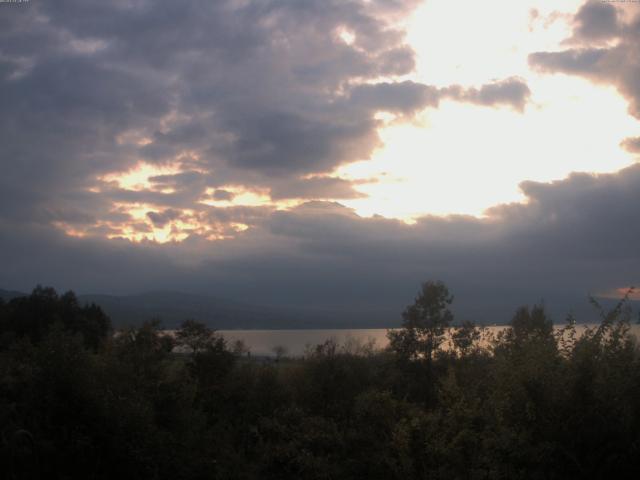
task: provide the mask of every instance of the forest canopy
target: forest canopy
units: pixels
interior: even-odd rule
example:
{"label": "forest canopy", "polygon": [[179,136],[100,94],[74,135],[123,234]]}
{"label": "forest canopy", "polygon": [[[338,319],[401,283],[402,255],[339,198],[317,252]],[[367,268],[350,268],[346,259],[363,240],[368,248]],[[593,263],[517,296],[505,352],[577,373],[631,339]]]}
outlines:
{"label": "forest canopy", "polygon": [[470,322],[456,323],[450,308],[454,297],[440,281],[423,283],[413,304],[406,307],[401,328],[389,331],[390,344],[386,350],[352,342],[342,345],[330,340],[308,349],[302,358],[291,358],[282,350],[270,361],[249,356],[245,344],[229,345],[223,337],[202,323],[187,319],[175,335],[167,335],[156,321],[114,332],[107,317],[97,305],[80,305],[72,292],[59,295],[51,288],[38,287],[28,296],[0,303],[0,460],[10,478],[290,479],[557,478],[634,478],[640,463],[640,348],[631,332],[632,314],[623,299],[612,311],[601,310],[601,324],[578,330],[574,317],[555,329],[543,305],[523,306],[515,312],[509,327],[496,336]]}

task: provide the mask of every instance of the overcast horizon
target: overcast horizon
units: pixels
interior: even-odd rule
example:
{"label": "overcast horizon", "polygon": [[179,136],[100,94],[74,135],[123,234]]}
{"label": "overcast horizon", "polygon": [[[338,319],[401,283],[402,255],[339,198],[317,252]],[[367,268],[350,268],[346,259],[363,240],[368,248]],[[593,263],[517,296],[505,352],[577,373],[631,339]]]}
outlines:
{"label": "overcast horizon", "polygon": [[131,294],[158,289],[210,295],[261,304],[397,313],[414,298],[423,280],[444,280],[465,312],[478,316],[544,300],[563,313],[591,294],[615,298],[640,281],[640,4],[631,2],[569,1],[321,0],[234,0],[177,2],[141,0],[32,1],[0,5],[0,289],[28,291],[38,283],[81,293]]}

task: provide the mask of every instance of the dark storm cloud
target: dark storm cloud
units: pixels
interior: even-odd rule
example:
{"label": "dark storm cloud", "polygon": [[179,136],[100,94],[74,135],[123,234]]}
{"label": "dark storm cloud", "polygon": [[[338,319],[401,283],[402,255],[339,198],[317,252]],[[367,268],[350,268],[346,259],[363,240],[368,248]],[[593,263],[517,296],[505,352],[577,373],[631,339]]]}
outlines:
{"label": "dark storm cloud", "polygon": [[566,180],[549,184],[530,182],[521,184],[529,203],[499,206],[489,211],[486,219],[461,216],[444,217],[425,217],[412,226],[384,218],[360,218],[352,211],[335,203],[312,202],[290,211],[272,214],[261,235],[276,237],[264,243],[278,246],[278,254],[260,255],[255,253],[232,260],[219,259],[210,264],[229,272],[236,271],[241,278],[249,278],[261,285],[269,279],[268,295],[280,296],[277,289],[296,284],[296,294],[302,302],[358,302],[400,307],[410,300],[419,281],[430,278],[442,278],[450,284],[465,308],[474,303],[485,312],[495,303],[514,307],[519,303],[537,301],[544,297],[551,306],[563,306],[555,313],[564,315],[575,300],[582,301],[588,292],[597,293],[637,283],[639,262],[637,240],[640,233],[640,217],[637,206],[640,201],[640,166],[634,166],[616,174],[598,175],[574,174]]}
{"label": "dark storm cloud", "polygon": [[[272,232],[301,240],[307,250],[358,259],[362,262],[410,262],[413,257],[418,262],[429,258],[437,264],[446,258],[465,266],[483,263],[482,257],[470,258],[481,252],[492,258],[504,251],[503,259],[513,262],[514,272],[524,264],[540,262],[545,269],[555,270],[555,262],[566,264],[576,261],[593,262],[624,259],[638,265],[637,237],[640,233],[638,206],[640,199],[640,166],[634,166],[615,174],[600,175],[572,174],[567,180],[551,183],[523,182],[520,187],[529,201],[525,204],[502,205],[489,210],[487,219],[483,220],[462,216],[444,217],[424,217],[414,226],[407,226],[397,221],[380,218],[364,219],[339,204],[317,202],[305,205],[289,212],[276,212],[271,223]],[[402,244],[403,248],[393,249],[388,246],[396,242]],[[552,278],[538,280],[554,283]],[[472,255],[464,250],[470,247]],[[456,262],[451,255],[460,257]],[[628,225],[622,232],[621,225]]]}
{"label": "dark storm cloud", "polygon": [[[412,226],[379,217],[365,219],[337,203],[312,201],[289,211],[276,211],[274,207],[213,207],[198,202],[206,196],[211,200],[230,200],[230,185],[271,192],[274,198],[334,199],[356,197],[355,183],[330,176],[334,167],[368,157],[379,144],[377,112],[386,111],[404,119],[447,98],[487,106],[508,106],[522,111],[530,93],[524,82],[514,77],[475,88],[453,86],[441,88],[395,79],[412,71],[415,56],[391,21],[404,16],[419,3],[413,0],[289,0],[157,2],[142,0],[29,2],[25,9],[3,9],[0,18],[0,233],[0,286],[29,290],[37,282],[78,290],[123,293],[158,288],[203,292],[270,303],[376,308],[379,315],[395,314],[410,301],[420,281],[437,277],[449,282],[461,301],[486,306],[583,295],[588,289],[608,289],[637,282],[638,195],[640,184],[638,168],[598,177],[576,175],[556,184],[523,183],[529,204],[495,207],[484,220],[470,217],[425,217]],[[538,68],[577,74],[615,84],[633,102],[638,96],[638,22],[616,26],[621,43],[615,47],[580,46],[566,52],[534,54],[529,61]],[[123,234],[123,224],[141,234],[180,221],[189,208],[189,218],[212,229],[193,232],[183,243],[163,245],[104,238]],[[179,163],[183,172],[149,178],[150,188],[134,191],[96,178],[131,168],[142,159],[160,165]],[[611,22],[595,9],[576,23],[581,39],[604,39]],[[152,204],[146,218],[133,217],[120,203]],[[87,226],[85,238],[72,238],[53,225]],[[210,233],[234,239],[210,241],[205,234]],[[233,232],[233,223],[250,226],[245,232]]]}
{"label": "dark storm cloud", "polygon": [[[294,191],[306,188],[299,178],[309,173],[326,174],[340,164],[368,158],[375,147],[381,146],[375,112],[383,110],[406,116],[436,104],[442,93],[432,87],[410,82],[394,82],[388,78],[412,72],[415,56],[393,21],[403,18],[420,3],[416,0],[400,0],[218,1],[116,1],[112,2],[67,0],[55,2],[31,2],[23,8],[4,8],[0,20],[0,138],[3,172],[0,182],[0,216],[33,219],[54,204],[57,211],[70,207],[59,198],[94,186],[97,175],[126,170],[141,160],[161,164],[180,162],[186,171],[171,178],[165,176],[152,179],[157,189],[175,188],[179,192],[170,197],[151,193],[149,200],[181,207],[209,188],[234,183],[283,190],[283,179],[291,179]],[[489,86],[457,95],[459,100],[491,105],[510,102],[520,109],[524,98],[506,84]],[[102,202],[141,196],[104,187]]]}
{"label": "dark storm cloud", "polygon": [[[125,291],[158,288],[177,288],[275,304],[291,304],[364,311],[377,317],[396,318],[402,307],[410,302],[421,280],[442,278],[453,288],[460,314],[485,321],[504,321],[518,304],[545,299],[559,321],[569,308],[583,303],[587,293],[597,293],[637,283],[640,264],[637,243],[640,233],[640,164],[614,174],[599,175],[573,174],[566,180],[549,183],[526,182],[521,185],[528,203],[504,205],[491,209],[483,219],[463,216],[425,217],[413,225],[379,217],[363,218],[336,202],[309,202],[287,212],[246,207],[210,208],[207,212],[212,221],[241,221],[255,226],[233,239],[211,243],[193,236],[182,243],[164,246],[92,239],[72,239],[41,227],[5,228],[0,247],[0,260],[4,267],[0,275],[0,283],[27,289],[35,279],[84,291]],[[17,248],[27,248],[32,255],[14,255]]]}
{"label": "dark storm cloud", "polygon": [[347,199],[364,197],[365,195],[354,189],[354,182],[335,177],[313,177],[306,179],[302,179],[295,182],[290,182],[274,183],[271,190],[270,195],[272,199],[277,200],[294,198],[303,199]]}
{"label": "dark storm cloud", "polygon": [[[600,4],[596,2],[588,2],[576,15],[574,21],[574,34],[568,43],[578,43],[575,47],[558,52],[537,52],[529,55],[529,64],[539,71],[553,73],[563,73],[582,76],[597,82],[614,85],[629,101],[629,113],[640,119],[640,14],[631,11],[633,16],[625,22],[620,22],[614,4]],[[611,39],[615,37],[619,40],[611,46],[594,45],[592,41]]]}
{"label": "dark storm cloud", "polygon": [[[288,175],[292,172],[322,171],[343,162],[366,157],[378,141],[370,112],[355,111],[344,102],[335,102],[336,90],[353,80],[408,73],[413,67],[413,52],[404,44],[402,31],[391,28],[385,19],[391,11],[400,16],[407,13],[416,2],[330,2],[324,1],[303,2],[168,2],[107,2],[89,1],[31,2],[28,8],[3,9],[0,32],[1,85],[0,96],[3,112],[0,128],[3,169],[1,208],[4,215],[31,215],[62,192],[82,189],[100,173],[126,169],[141,159],[157,162],[169,162],[186,149],[201,152],[201,159],[192,161],[206,170],[235,168],[236,182],[246,170]],[[118,142],[119,136],[135,130],[152,141],[142,145]],[[343,28],[357,36],[353,45],[346,45],[338,35]]]}
{"label": "dark storm cloud", "polygon": [[230,223],[230,222],[246,224],[251,226],[260,225],[272,213],[273,209],[269,207],[231,206],[233,207],[216,207],[208,206],[202,209],[203,220],[210,222]]}

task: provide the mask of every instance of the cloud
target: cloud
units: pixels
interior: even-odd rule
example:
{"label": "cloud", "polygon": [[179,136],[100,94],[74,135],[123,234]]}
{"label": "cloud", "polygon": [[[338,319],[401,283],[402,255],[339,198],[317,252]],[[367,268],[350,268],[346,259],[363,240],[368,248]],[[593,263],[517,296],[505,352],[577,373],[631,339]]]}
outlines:
{"label": "cloud", "polygon": [[235,193],[226,190],[220,189],[216,189],[213,194],[213,199],[218,200],[224,201],[227,200],[227,201],[231,200],[235,197]]}
{"label": "cloud", "polygon": [[[420,281],[438,277],[450,283],[463,305],[477,305],[489,312],[497,300],[509,305],[538,299],[539,295],[567,300],[590,289],[611,289],[637,281],[638,261],[635,251],[639,178],[638,167],[604,176],[575,175],[556,184],[523,183],[528,203],[498,206],[481,219],[463,216],[421,218],[413,225],[382,217],[362,218],[335,200],[359,197],[358,182],[336,176],[336,167],[369,157],[380,145],[378,112],[389,112],[403,122],[444,99],[523,111],[531,93],[523,79],[512,77],[473,87],[457,85],[438,87],[405,80],[415,66],[414,54],[399,23],[420,3],[416,0],[264,0],[248,2],[234,0],[177,2],[70,0],[55,2],[29,2],[28,8],[6,9],[0,19],[0,162],[0,284],[25,290],[39,282],[76,290],[122,293],[158,288],[187,290],[270,303],[345,307],[350,312],[362,307],[375,316],[395,315],[410,301]],[[575,19],[575,47],[562,52],[538,52],[529,58],[531,65],[543,71],[572,73],[616,85],[629,99],[638,116],[638,20],[612,22],[610,9],[588,6]],[[140,188],[117,180],[124,175],[139,176]],[[167,244],[150,241],[160,230]],[[144,176],[135,166],[146,165]]]}
{"label": "cloud", "polygon": [[551,73],[558,72],[587,76],[596,75],[596,71],[604,71],[602,64],[608,53],[608,49],[591,49],[584,48],[580,49],[573,49],[560,52],[538,52],[530,55],[529,61],[532,66],[540,71]]}
{"label": "cloud", "polygon": [[578,41],[593,41],[606,40],[618,36],[620,29],[617,10],[613,4],[593,0],[584,4],[576,14],[574,18],[574,38]]}
{"label": "cloud", "polygon": [[437,107],[441,99],[447,98],[489,107],[498,106],[509,106],[522,112],[530,96],[531,92],[525,81],[521,78],[513,77],[482,85],[478,88],[471,87],[467,88],[457,85],[439,88],[410,81],[391,83],[380,82],[376,84],[359,86],[352,89],[350,96],[350,103],[362,109],[368,109],[375,112],[382,111],[407,116],[411,116],[428,107]]}
{"label": "cloud", "polygon": [[161,212],[157,212],[153,211],[147,212],[146,215],[152,222],[154,226],[159,228],[163,227],[168,223],[173,220],[180,218],[181,212],[177,210],[172,209],[168,209]]}
{"label": "cloud", "polygon": [[[443,97],[490,106],[509,105],[521,111],[529,95],[528,87],[519,79],[508,79],[475,88],[441,88],[399,79],[414,69],[414,54],[399,23],[421,2],[414,0],[332,0],[239,2],[230,0],[216,2],[194,1],[185,6],[172,2],[69,0],[55,3],[33,2],[26,8],[7,10],[0,22],[0,102],[4,107],[0,122],[3,174],[0,178],[0,218],[66,225],[67,231],[109,232],[126,230],[132,216],[119,224],[115,219],[124,212],[124,204],[153,213],[133,219],[154,226],[162,225],[157,212],[190,209],[200,215],[205,208],[203,200],[234,202],[236,190],[271,192],[273,201],[293,198],[340,199],[361,197],[355,182],[335,177],[336,167],[368,158],[382,143],[377,131],[383,124],[375,115],[384,110],[406,121],[425,108],[436,108]],[[132,188],[116,178],[133,174],[141,164],[159,171],[142,181],[144,188]]]}
{"label": "cloud", "polygon": [[275,183],[272,188],[270,194],[271,198],[275,200],[288,199],[348,199],[365,197],[365,195],[354,189],[355,182],[336,177],[323,176],[301,179],[296,182],[289,181],[279,184]]}
{"label": "cloud", "polygon": [[[613,85],[629,100],[629,113],[640,119],[640,54],[640,14],[632,12],[624,21],[620,20],[618,11],[613,4],[601,4],[597,2],[587,2],[574,17],[574,33],[569,42],[576,45],[571,48],[557,52],[533,52],[529,57],[529,65],[538,71],[552,73],[562,73],[582,76],[596,82]],[[616,38],[617,42],[610,45],[600,45],[602,40],[608,40]]]}
{"label": "cloud", "polygon": [[393,83],[383,82],[375,84],[359,85],[351,89],[349,96],[349,104],[357,109],[374,112],[381,111],[405,115],[412,115],[428,106],[437,106],[440,96],[437,88],[410,81]]}
{"label": "cloud", "polygon": [[[21,200],[35,208],[60,192],[80,189],[102,172],[126,170],[142,158],[161,163],[174,161],[187,151],[197,154],[191,162],[207,172],[216,169],[241,178],[244,171],[281,175],[323,171],[341,163],[367,157],[378,141],[370,112],[355,111],[345,103],[334,103],[336,92],[354,80],[406,74],[413,68],[413,51],[404,43],[403,32],[388,22],[391,9],[397,17],[409,13],[417,1],[330,2],[324,1],[295,2],[190,2],[189,6],[168,2],[131,2],[65,1],[54,5],[37,2],[24,9],[6,10],[0,32],[2,85],[0,100],[3,105],[2,135],[3,155],[10,167],[4,176],[6,199],[18,197],[10,186],[29,183]],[[142,144],[117,142],[118,138],[135,131],[148,140]],[[345,28],[355,33],[354,45],[346,45],[337,33]]]}
{"label": "cloud", "polygon": [[465,89],[458,86],[452,86],[443,90],[444,95],[459,100],[485,106],[507,105],[517,110],[522,112],[530,96],[531,92],[525,81],[521,78],[513,77],[483,85],[479,88],[469,88]]}
{"label": "cloud", "polygon": [[[71,238],[50,227],[1,224],[0,261],[3,265],[0,284],[24,289],[39,281],[82,291],[122,292],[164,288],[177,289],[281,305],[308,305],[329,309],[343,309],[344,314],[396,319],[403,306],[410,302],[420,281],[427,279],[444,279],[455,293],[459,314],[488,322],[506,320],[518,304],[544,299],[559,321],[570,307],[583,305],[586,294],[606,291],[637,283],[640,264],[637,254],[637,241],[640,231],[637,205],[640,200],[640,164],[617,173],[600,175],[574,174],[565,180],[550,183],[526,182],[521,185],[528,202],[498,206],[488,211],[485,218],[458,216],[421,218],[413,225],[382,217],[364,218],[336,202],[310,201],[290,210],[277,211],[261,208],[208,208],[202,218],[224,235],[224,226],[234,221],[253,225],[232,239],[217,240],[213,248],[203,235],[195,234],[180,243],[157,244],[102,240],[98,237]],[[14,255],[19,248],[28,250],[31,255]]]}
{"label": "cloud", "polygon": [[640,153],[640,137],[632,137],[626,139],[621,142],[621,146],[627,150],[632,153]]}

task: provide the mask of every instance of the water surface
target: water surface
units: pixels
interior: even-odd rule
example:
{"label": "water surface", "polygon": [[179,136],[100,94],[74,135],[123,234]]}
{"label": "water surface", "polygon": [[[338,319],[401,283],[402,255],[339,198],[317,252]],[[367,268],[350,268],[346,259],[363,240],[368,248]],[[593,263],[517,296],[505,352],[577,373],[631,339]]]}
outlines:
{"label": "water surface", "polygon": [[[363,344],[370,342],[374,342],[376,348],[385,348],[388,344],[387,329],[324,329],[306,330],[295,329],[291,330],[218,330],[230,344],[237,340],[243,341],[250,350],[252,355],[265,356],[274,356],[274,347],[284,347],[286,355],[295,356],[303,355],[306,348],[320,344],[329,339],[333,339],[342,345],[348,342],[359,342]],[[496,335],[508,326],[491,326],[484,328],[489,335]],[[632,325],[632,331],[638,337],[640,333],[640,325]],[[576,328],[578,336],[588,326],[579,324]],[[556,329],[563,328],[559,324]]]}

